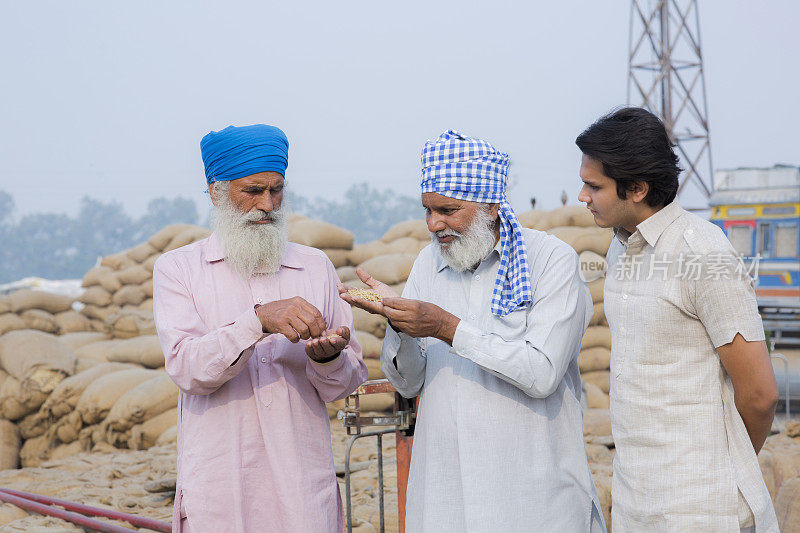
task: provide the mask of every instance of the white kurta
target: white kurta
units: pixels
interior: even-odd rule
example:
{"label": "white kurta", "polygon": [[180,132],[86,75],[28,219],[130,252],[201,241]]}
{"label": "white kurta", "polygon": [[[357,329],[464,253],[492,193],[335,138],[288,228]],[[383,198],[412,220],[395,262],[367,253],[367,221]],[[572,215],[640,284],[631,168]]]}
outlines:
{"label": "white kurta", "polygon": [[[524,234],[533,287],[533,304],[501,318],[490,314],[491,297],[499,262],[498,247],[472,272],[458,273],[446,266],[432,245],[424,249],[416,260],[402,296],[430,302],[461,318],[452,347],[434,338],[413,339],[388,327],[382,353],[382,367],[386,376],[406,398],[422,394],[414,439],[406,506],[406,530],[410,532],[506,532],[529,531],[566,532],[606,531],[584,448],[577,357],[582,337],[592,314],[592,301],[585,283],[580,279],[578,256],[568,245],[545,233],[524,229]],[[592,524],[593,504],[600,519]]]}

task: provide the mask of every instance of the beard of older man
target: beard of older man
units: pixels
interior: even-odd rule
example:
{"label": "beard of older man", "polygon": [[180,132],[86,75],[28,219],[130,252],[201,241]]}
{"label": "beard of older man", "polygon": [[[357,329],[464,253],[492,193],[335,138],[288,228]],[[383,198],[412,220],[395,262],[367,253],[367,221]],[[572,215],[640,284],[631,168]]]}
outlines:
{"label": "beard of older man", "polygon": [[[437,232],[431,232],[431,239],[441,256],[452,269],[458,272],[464,272],[477,266],[483,259],[490,254],[496,243],[497,237],[495,231],[496,220],[491,218],[488,206],[481,206],[476,212],[467,230],[461,233],[451,229],[442,230]],[[447,236],[456,237],[451,242],[443,245],[438,239]]]}
{"label": "beard of older man", "polygon": [[[230,195],[230,183],[226,181],[218,181],[213,189],[216,206],[211,215],[211,227],[217,235],[228,260],[246,279],[255,274],[273,274],[279,269],[287,240],[287,203],[285,199],[281,208],[268,212],[257,208],[245,213],[241,212],[232,201]],[[254,221],[272,220],[270,224],[259,224]]]}

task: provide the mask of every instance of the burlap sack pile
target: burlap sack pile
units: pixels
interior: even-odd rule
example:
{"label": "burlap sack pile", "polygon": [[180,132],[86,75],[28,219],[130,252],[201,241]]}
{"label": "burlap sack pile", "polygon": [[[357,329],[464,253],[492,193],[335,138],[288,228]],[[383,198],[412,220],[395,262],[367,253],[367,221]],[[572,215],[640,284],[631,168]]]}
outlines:
{"label": "burlap sack pile", "polygon": [[90,321],[84,316],[72,309],[75,299],[64,295],[31,289],[22,289],[5,296],[0,296],[0,335],[10,331],[25,329],[33,329],[53,334],[59,334],[82,331],[88,331],[92,329]]}
{"label": "burlap sack pile", "polygon": [[321,249],[329,257],[335,268],[347,265],[348,256],[353,247],[354,237],[353,233],[344,229],[323,221],[311,219],[302,215],[294,214],[290,216],[288,228],[288,241]]}

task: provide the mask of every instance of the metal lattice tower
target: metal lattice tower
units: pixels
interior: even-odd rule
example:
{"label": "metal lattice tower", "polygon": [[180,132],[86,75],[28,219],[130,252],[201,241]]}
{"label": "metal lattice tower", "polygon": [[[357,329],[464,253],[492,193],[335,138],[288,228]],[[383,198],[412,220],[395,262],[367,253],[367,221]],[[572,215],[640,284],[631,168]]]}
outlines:
{"label": "metal lattice tower", "polygon": [[686,199],[690,194],[685,189],[686,183],[693,182],[697,190],[690,196],[705,204],[713,189],[712,167],[708,115],[699,26],[697,0],[632,0],[630,18],[629,53],[628,104],[644,107],[661,118],[674,142],[684,170],[678,192],[679,198]]}

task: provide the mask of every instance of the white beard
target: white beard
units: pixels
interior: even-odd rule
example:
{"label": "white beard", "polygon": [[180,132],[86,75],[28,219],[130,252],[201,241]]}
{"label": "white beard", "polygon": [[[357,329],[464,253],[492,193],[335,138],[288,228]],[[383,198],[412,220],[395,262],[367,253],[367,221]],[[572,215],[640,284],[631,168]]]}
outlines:
{"label": "white beard", "polygon": [[[256,273],[263,274],[272,274],[278,271],[287,241],[287,208],[284,201],[282,208],[268,213],[258,208],[242,214],[230,199],[229,185],[218,181],[214,191],[218,206],[212,211],[211,222],[212,230],[217,234],[226,257],[239,273],[247,279]],[[258,224],[253,221],[266,219],[273,220],[268,224]]]}
{"label": "white beard", "polygon": [[[477,210],[473,219],[466,231],[462,234],[453,230],[444,230],[437,232],[431,232],[431,238],[434,245],[445,262],[454,270],[458,272],[464,272],[476,266],[491,253],[495,246],[496,238],[494,227],[496,222],[491,218],[487,209],[482,208]],[[437,237],[445,237],[454,236],[454,240],[445,244],[440,243]]]}

